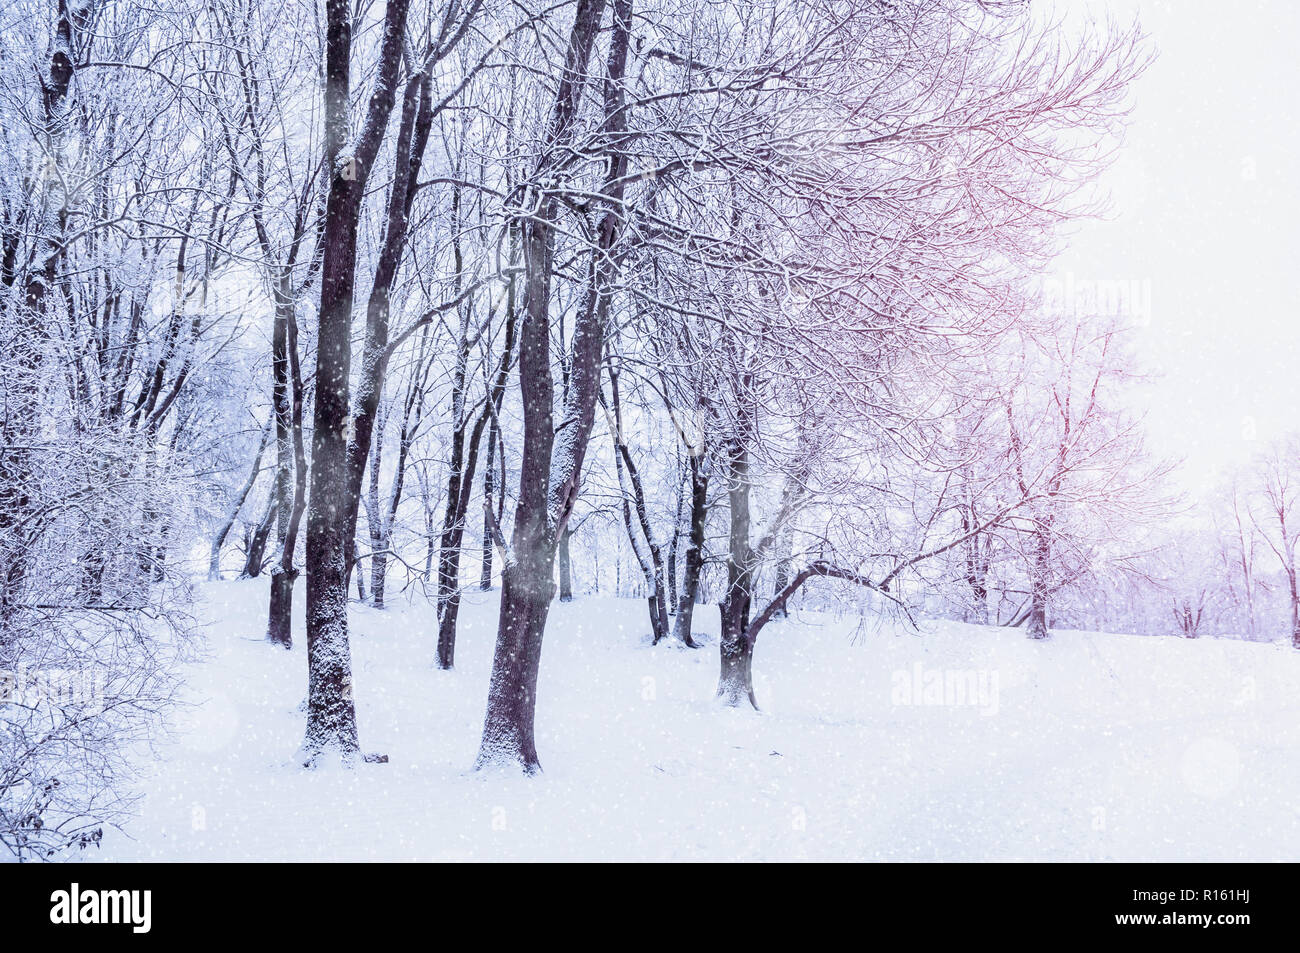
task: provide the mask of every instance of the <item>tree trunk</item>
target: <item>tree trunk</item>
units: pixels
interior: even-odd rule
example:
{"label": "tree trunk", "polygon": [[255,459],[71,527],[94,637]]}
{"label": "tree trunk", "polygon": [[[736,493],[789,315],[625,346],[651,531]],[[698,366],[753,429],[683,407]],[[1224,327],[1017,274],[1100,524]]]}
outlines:
{"label": "tree trunk", "polygon": [[559,601],[564,602],[570,602],[573,598],[571,575],[571,554],[570,539],[574,532],[570,529],[566,528],[559,538],[558,556],[559,572]]}
{"label": "tree trunk", "polygon": [[978,516],[973,501],[969,500],[960,508],[962,534],[974,534],[961,546],[966,568],[966,581],[971,591],[972,604],[968,613],[964,613],[967,621],[987,626],[989,615],[987,577],[991,558],[990,551],[992,536],[974,531],[978,524]]}
{"label": "tree trunk", "polygon": [[1047,622],[1047,608],[1050,583],[1049,575],[1050,545],[1046,529],[1040,526],[1035,535],[1034,565],[1031,574],[1030,591],[1030,607],[1026,622],[1027,637],[1034,640],[1046,640],[1050,635]]}
{"label": "tree trunk", "polygon": [[[464,411],[465,389],[464,368],[468,353],[468,322],[462,324],[462,341],[453,400],[454,418],[459,421],[453,437],[452,456],[448,479],[447,504],[440,543],[438,584],[439,606],[439,627],[436,664],[442,669],[453,668],[460,595],[460,558],[477,461],[484,430],[489,429],[489,454],[487,469],[491,474],[493,453],[495,449],[494,434],[499,435],[498,416],[504,396],[514,352],[517,319],[512,281],[507,293],[505,337],[502,354],[487,392],[483,411],[476,420],[466,446],[465,428],[469,422],[459,420]],[[490,489],[485,479],[485,575],[480,580],[480,588],[490,588],[491,572],[491,534],[487,524],[491,503]]]}
{"label": "tree trunk", "polygon": [[676,638],[688,647],[696,647],[692,634],[693,612],[700,590],[700,580],[704,559],[704,549],[707,514],[707,495],[708,479],[699,456],[693,454],[690,458],[690,486],[691,490],[690,527],[674,633]]}
{"label": "tree trunk", "polygon": [[[534,740],[535,701],[542,640],[554,587],[550,575],[551,561],[544,547],[535,547],[526,559],[504,571],[497,641],[483,734],[477,762],[480,766],[495,763],[516,763],[529,775],[541,769]],[[515,533],[516,544],[525,542]]]}
{"label": "tree trunk", "polygon": [[[618,371],[611,365],[609,372],[613,410],[611,430],[615,445],[616,470],[621,493],[623,522],[630,546],[641,570],[645,584],[653,644],[657,644],[668,636],[667,612],[662,549],[656,540],[649,518],[643,484],[639,471],[624,439]],[[637,534],[638,526],[645,543],[644,551]],[[632,515],[635,507],[636,521]]]}
{"label": "tree trunk", "polygon": [[371,555],[371,590],[370,595],[371,605],[377,609],[385,608],[384,597],[386,577],[387,558],[384,552],[377,550]]}
{"label": "tree trunk", "polygon": [[[793,543],[789,529],[781,531],[780,541],[775,565],[774,580],[774,594],[778,594],[784,590],[791,578],[791,563]],[[773,619],[786,619],[788,612],[787,606],[783,603],[773,615]]]}
{"label": "tree trunk", "polygon": [[481,591],[490,591],[492,587],[494,548],[490,527],[490,514],[495,494],[494,473],[496,446],[499,434],[497,421],[494,415],[490,423],[488,439],[488,451],[483,478],[484,518],[482,537],[480,582],[479,587]]}
{"label": "tree trunk", "polygon": [[293,591],[298,572],[293,563],[299,530],[306,503],[307,463],[302,424],[304,397],[297,347],[297,329],[291,286],[291,273],[287,268],[280,281],[273,333],[273,404],[276,428],[277,466],[275,489],[277,502],[278,562],[272,569],[267,632],[267,640],[288,650],[292,644],[292,613]]}
{"label": "tree trunk", "polygon": [[271,582],[269,606],[267,640],[288,650],[292,645],[292,612],[293,590],[298,573],[293,567],[285,571],[282,564],[274,567],[271,573]]}
{"label": "tree trunk", "polygon": [[[520,384],[523,395],[523,444],[519,495],[509,557],[504,568],[497,637],[487,707],[477,766],[514,762],[528,775],[540,769],[534,741],[535,696],[543,633],[553,591],[554,535],[548,519],[548,493],[554,436],[552,409],[554,385],[550,366],[548,312],[550,276],[554,251],[552,229],[547,223],[556,213],[553,200],[546,203],[546,217],[523,224],[523,239],[527,272],[523,324],[521,331]],[[600,20],[588,27],[594,32]]]}
{"label": "tree trunk", "polygon": [[749,453],[745,435],[734,437],[728,448],[728,498],[730,511],[727,591],[720,608],[720,674],[717,696],[727,706],[739,706],[744,699],[754,708],[758,708],[752,685],[753,642],[747,637],[753,582],[753,554],[750,541],[750,492]]}
{"label": "tree trunk", "polygon": [[979,625],[987,625],[989,617],[988,600],[988,590],[982,577],[971,580],[971,585],[974,605],[972,621]]}
{"label": "tree trunk", "polygon": [[460,597],[459,589],[455,588],[448,594],[445,601],[440,605],[438,638],[436,652],[436,666],[442,670],[451,670],[454,666],[454,659]]}
{"label": "tree trunk", "polygon": [[270,432],[269,428],[263,430],[257,451],[248,476],[232,502],[224,523],[216,535],[211,546],[208,575],[210,580],[220,580],[220,551],[261,471],[261,460],[266,447]]}
{"label": "tree trunk", "polygon": [[[405,86],[395,145],[396,165],[387,205],[383,234],[366,308],[366,329],[352,417],[351,438],[347,446],[347,492],[345,498],[349,525],[347,571],[351,572],[354,566],[355,542],[363,479],[372,454],[372,444],[382,423],[379,419],[380,405],[389,357],[389,324],[392,289],[397,277],[406,243],[416,183],[433,118],[432,93],[428,71],[409,77]],[[365,589],[358,572],[358,593]],[[391,111],[393,95],[387,101]]]}
{"label": "tree trunk", "polygon": [[[552,473],[557,432],[553,420],[554,379],[551,365],[549,307],[559,203],[553,195],[536,194],[536,211],[520,221],[525,280],[519,364],[524,426],[519,495],[510,554],[504,573],[497,639],[478,765],[514,763],[530,774],[540,769],[534,741],[534,722],[537,675],[546,620],[554,590],[552,575],[558,533],[563,532],[576,500],[600,387],[601,359],[614,275],[611,255],[618,232],[627,160],[621,151],[612,152],[604,191],[610,206],[601,218],[588,298],[575,324],[570,350],[571,381],[562,419],[560,466]],[[590,53],[600,29],[605,0],[578,0],[547,139],[552,145],[533,171],[532,190],[553,179],[555,163],[572,139],[572,129],[587,76]],[[605,129],[615,143],[627,129],[621,85],[626,64],[631,18],[631,0],[616,0],[605,92]]]}
{"label": "tree trunk", "polygon": [[353,153],[345,154],[350,132],[352,9],[347,0],[327,0],[327,25],[325,49],[325,138],[324,167],[330,180],[322,237],[321,297],[318,318],[316,384],[313,422],[310,500],[306,540],[307,588],[308,708],[303,754],[311,765],[327,750],[351,764],[360,753],[353,695],[348,613],[346,555],[358,494],[349,499],[348,432],[350,405],[351,325],[359,217],[370,168],[377,155],[392,106],[403,45],[408,0],[390,0],[386,8],[378,71],[366,119]]}
{"label": "tree trunk", "polygon": [[[368,601],[365,576],[363,572],[356,573],[356,585],[358,601],[364,604]],[[345,566],[350,569],[355,567],[357,550],[355,538],[350,539],[351,547],[346,551],[345,558]]]}
{"label": "tree trunk", "polygon": [[[1292,568],[1288,568],[1287,573],[1290,591],[1291,636],[1293,648],[1300,649],[1300,587],[1297,583],[1297,572]],[[1289,542],[1284,535],[1284,546]]]}
{"label": "tree trunk", "polygon": [[289,343],[289,324],[293,307],[286,274],[277,288],[277,299],[273,322],[272,347],[272,404],[275,435],[276,457],[273,492],[277,505],[277,541],[282,550],[287,535],[292,512],[294,459],[292,441],[293,424],[290,374]]}
{"label": "tree trunk", "polygon": [[717,696],[727,707],[739,707],[746,701],[753,709],[758,709],[752,681],[752,665],[754,644],[748,639],[724,603],[720,659],[720,672]]}
{"label": "tree trunk", "polygon": [[266,562],[266,548],[270,535],[274,528],[277,508],[275,497],[271,497],[266,512],[251,536],[246,555],[245,564],[242,574],[243,578],[258,578]]}
{"label": "tree trunk", "polygon": [[679,548],[680,526],[675,526],[669,545],[665,571],[667,586],[667,611],[670,616],[675,616],[679,602],[677,553]]}
{"label": "tree trunk", "polygon": [[460,336],[456,359],[456,369],[451,396],[452,442],[447,479],[446,500],[439,545],[437,583],[437,607],[439,622],[436,664],[439,669],[447,670],[453,668],[456,628],[459,599],[459,561],[466,515],[463,505],[468,501],[467,489],[472,477],[465,465],[465,451],[468,423],[464,416],[469,338],[468,316],[462,312]]}
{"label": "tree trunk", "polygon": [[386,578],[387,558],[386,553],[382,551],[383,544],[381,539],[372,554],[370,570],[371,574],[371,588],[370,597],[372,606],[377,609],[383,609],[385,605],[384,599]]}
{"label": "tree trunk", "polygon": [[384,584],[386,572],[386,553],[384,516],[379,503],[383,448],[383,433],[386,422],[385,415],[380,414],[376,423],[370,458],[367,504],[367,527],[369,539],[370,598],[373,608],[384,609]]}
{"label": "tree trunk", "polygon": [[668,611],[669,616],[675,616],[679,603],[678,580],[678,555],[682,533],[682,524],[684,489],[689,476],[687,471],[682,471],[677,489],[672,534],[669,543],[666,564]]}
{"label": "tree trunk", "polygon": [[[489,405],[478,418],[468,439],[469,451],[467,455],[462,453],[464,438],[463,427],[456,438],[448,487],[448,501],[440,543],[438,565],[439,628],[436,665],[442,670],[453,668],[460,593],[460,557],[467,520],[468,507],[482,434],[489,416],[495,417],[495,410]],[[507,372],[509,354],[502,359]]]}

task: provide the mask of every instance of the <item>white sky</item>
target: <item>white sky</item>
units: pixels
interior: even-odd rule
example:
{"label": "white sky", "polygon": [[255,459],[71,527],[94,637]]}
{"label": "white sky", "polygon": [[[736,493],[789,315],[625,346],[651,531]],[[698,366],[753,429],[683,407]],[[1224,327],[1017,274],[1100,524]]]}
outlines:
{"label": "white sky", "polygon": [[1300,328],[1297,283],[1300,261],[1300,2],[1270,0],[1058,0],[1058,9],[1079,13],[1079,7],[1129,23],[1135,12],[1159,53],[1156,61],[1136,86],[1131,124],[1120,159],[1101,181],[1112,193],[1113,210],[1107,220],[1081,225],[1058,262],[1056,279],[1138,281],[1150,288],[1150,323],[1136,334],[1138,358],[1158,379],[1144,389],[1152,450],[1186,460],[1176,482],[1197,496],[1211,488],[1223,469],[1249,460],[1264,441],[1300,426]]}

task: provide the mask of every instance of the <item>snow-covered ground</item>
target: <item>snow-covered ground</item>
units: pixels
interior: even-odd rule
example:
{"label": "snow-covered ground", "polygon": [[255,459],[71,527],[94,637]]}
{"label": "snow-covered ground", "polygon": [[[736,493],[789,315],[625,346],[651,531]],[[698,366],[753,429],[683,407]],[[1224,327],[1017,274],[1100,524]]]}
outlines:
{"label": "snow-covered ground", "polygon": [[302,737],[305,644],[287,654],[261,641],[267,593],[263,580],[204,585],[209,658],[186,668],[190,708],[147,776],[138,817],[124,833],[112,832],[87,860],[362,860],[513,859],[1198,860],[1295,860],[1300,857],[1300,654],[1285,646],[1061,632],[1049,643],[1030,643],[1020,632],[947,623],[924,625],[922,634],[810,613],[767,627],[758,643],[754,674],[762,714],[715,707],[717,610],[703,607],[698,617],[710,643],[698,651],[647,644],[643,602],[592,597],[552,608],[543,656],[536,725],[544,772],[536,778],[470,771],[480,731],[495,628],[495,593],[467,593],[454,673],[433,668],[434,612],[421,597],[383,612],[353,607],[355,685],[363,747],[391,760],[350,770],[307,772],[291,759]]}

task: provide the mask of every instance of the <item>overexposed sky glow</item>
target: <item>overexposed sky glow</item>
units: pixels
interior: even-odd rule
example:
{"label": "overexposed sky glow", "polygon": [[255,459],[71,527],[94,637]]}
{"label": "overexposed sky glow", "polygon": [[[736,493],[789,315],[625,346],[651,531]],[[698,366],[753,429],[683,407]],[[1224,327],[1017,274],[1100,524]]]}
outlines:
{"label": "overexposed sky glow", "polygon": [[1213,0],[1090,0],[1083,6],[1095,16],[1129,22],[1136,13],[1159,55],[1136,87],[1131,124],[1119,161],[1102,179],[1114,202],[1108,220],[1080,225],[1057,264],[1055,280],[1134,282],[1151,296],[1149,321],[1135,334],[1139,360],[1158,378],[1142,390],[1153,451],[1185,460],[1177,484],[1198,496],[1211,488],[1225,469],[1248,460],[1264,441],[1300,426],[1300,295],[1297,291],[1300,239],[1300,110],[1295,81],[1300,3],[1252,0],[1228,4]]}

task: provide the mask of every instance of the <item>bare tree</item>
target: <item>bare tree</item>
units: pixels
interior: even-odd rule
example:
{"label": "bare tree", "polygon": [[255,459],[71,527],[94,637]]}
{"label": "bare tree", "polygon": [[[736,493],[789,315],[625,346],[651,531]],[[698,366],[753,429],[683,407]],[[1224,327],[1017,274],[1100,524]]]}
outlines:
{"label": "bare tree", "polygon": [[1296,516],[1300,501],[1300,439],[1290,437],[1262,453],[1253,468],[1254,488],[1250,518],[1278,562],[1287,586],[1289,615],[1289,632],[1293,647],[1300,648],[1300,586],[1297,581],[1297,564],[1296,551],[1297,537]]}
{"label": "bare tree", "polygon": [[604,12],[605,0],[578,0],[547,132],[546,145],[521,193],[521,242],[524,266],[519,368],[524,417],[524,435],[518,503],[504,570],[498,634],[478,764],[513,762],[529,774],[540,768],[534,740],[535,697],[542,639],[554,588],[553,575],[556,543],[574,508],[599,391],[601,362],[614,276],[611,254],[619,236],[627,159],[621,140],[627,126],[622,87],[630,40],[632,0],[615,0],[612,38],[606,75],[602,128],[608,167],[599,198],[604,210],[597,228],[588,295],[575,322],[569,357],[569,389],[558,428],[553,423],[554,378],[551,364],[549,306],[560,200],[548,187],[569,161],[586,72]]}
{"label": "bare tree", "polygon": [[326,0],[324,165],[329,181],[321,243],[322,263],[306,551],[307,584],[308,710],[303,753],[309,765],[327,751],[349,761],[360,753],[352,691],[351,653],[348,636],[346,554],[355,512],[348,463],[348,432],[351,359],[351,317],[355,280],[358,223],[367,183],[393,108],[409,0],[393,0],[386,8],[375,83],[358,139],[350,144],[352,77],[352,12],[346,0]]}

